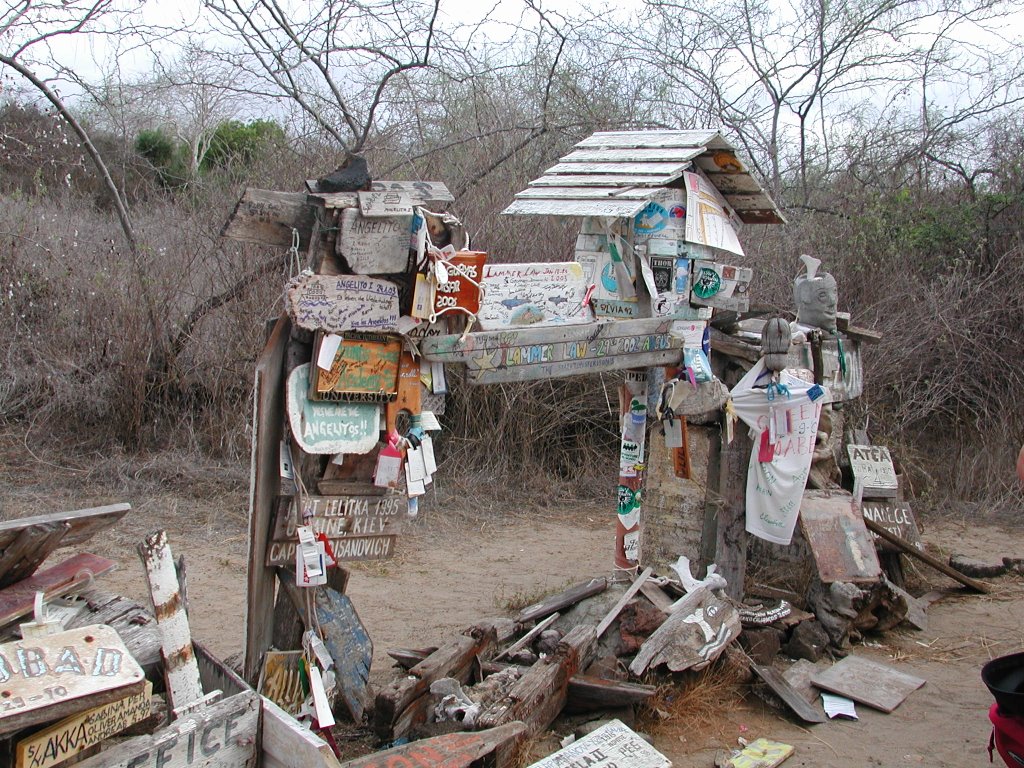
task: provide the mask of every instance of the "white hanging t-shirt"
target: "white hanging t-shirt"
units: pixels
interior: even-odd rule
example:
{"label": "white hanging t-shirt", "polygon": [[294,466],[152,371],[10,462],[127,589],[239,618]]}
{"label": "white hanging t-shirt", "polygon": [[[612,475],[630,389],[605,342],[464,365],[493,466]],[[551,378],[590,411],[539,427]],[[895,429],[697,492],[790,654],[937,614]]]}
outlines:
{"label": "white hanging t-shirt", "polygon": [[[788,370],[780,372],[779,380],[788,390],[788,396],[779,392],[769,401],[767,387],[771,376],[762,357],[731,391],[733,406],[739,418],[750,427],[753,447],[748,468],[746,491],[746,530],[753,535],[778,544],[787,545],[791,542],[814,451],[821,405],[829,399],[823,396],[812,402],[807,392],[815,385],[798,377]],[[762,436],[766,431],[772,455],[771,461],[762,462]]]}

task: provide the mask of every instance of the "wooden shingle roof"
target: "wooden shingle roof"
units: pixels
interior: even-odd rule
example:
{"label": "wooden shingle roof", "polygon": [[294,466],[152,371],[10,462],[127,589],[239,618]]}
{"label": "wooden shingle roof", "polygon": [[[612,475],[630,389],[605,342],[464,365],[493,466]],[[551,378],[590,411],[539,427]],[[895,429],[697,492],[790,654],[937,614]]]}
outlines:
{"label": "wooden shingle roof", "polygon": [[532,214],[570,216],[630,217],[641,211],[657,190],[670,185],[677,186],[684,172],[696,167],[702,170],[744,223],[786,223],[783,215],[737,155],[735,150],[717,131],[705,130],[688,131],[661,130],[657,131],[599,132],[578,143],[573,150],[517,195],[514,202],[502,213],[523,215]]}

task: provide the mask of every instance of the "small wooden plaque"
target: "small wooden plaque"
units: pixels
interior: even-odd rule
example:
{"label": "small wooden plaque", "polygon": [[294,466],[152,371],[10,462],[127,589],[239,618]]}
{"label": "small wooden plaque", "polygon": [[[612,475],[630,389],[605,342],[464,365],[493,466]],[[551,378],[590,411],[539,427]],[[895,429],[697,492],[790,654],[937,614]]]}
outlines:
{"label": "small wooden plaque", "polygon": [[[346,336],[341,339],[329,371],[313,363],[309,394],[310,400],[346,402],[390,402],[396,398],[398,389],[399,361],[402,350],[400,337],[380,334],[365,334],[357,336]],[[325,337],[321,332],[317,336],[312,359],[317,362]]]}

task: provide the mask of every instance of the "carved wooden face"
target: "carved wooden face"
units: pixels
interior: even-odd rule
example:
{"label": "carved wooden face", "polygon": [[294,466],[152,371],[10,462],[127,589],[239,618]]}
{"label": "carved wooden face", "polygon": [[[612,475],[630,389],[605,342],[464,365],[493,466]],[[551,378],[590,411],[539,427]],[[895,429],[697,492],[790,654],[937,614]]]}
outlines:
{"label": "carved wooden face", "polygon": [[829,273],[819,273],[812,279],[798,277],[795,282],[794,289],[798,321],[803,324],[831,331],[836,331],[836,316],[838,300],[838,292],[835,279]]}

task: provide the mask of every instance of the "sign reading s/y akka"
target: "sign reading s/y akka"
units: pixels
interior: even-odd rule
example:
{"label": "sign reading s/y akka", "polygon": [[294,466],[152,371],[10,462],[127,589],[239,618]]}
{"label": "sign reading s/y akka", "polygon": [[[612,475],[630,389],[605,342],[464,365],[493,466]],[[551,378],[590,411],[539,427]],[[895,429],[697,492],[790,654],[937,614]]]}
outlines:
{"label": "sign reading s/y akka", "polygon": [[143,692],[79,713],[22,740],[17,745],[16,768],[48,768],[63,762],[107,738],[150,716],[151,706],[152,684],[147,681]]}

